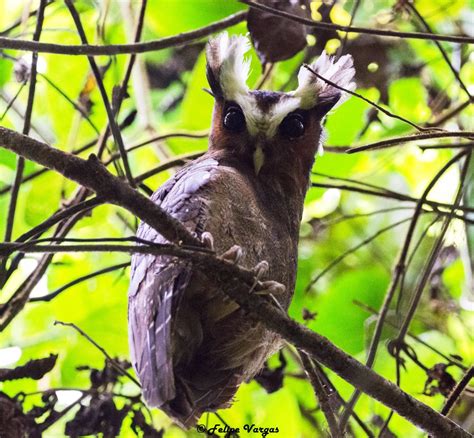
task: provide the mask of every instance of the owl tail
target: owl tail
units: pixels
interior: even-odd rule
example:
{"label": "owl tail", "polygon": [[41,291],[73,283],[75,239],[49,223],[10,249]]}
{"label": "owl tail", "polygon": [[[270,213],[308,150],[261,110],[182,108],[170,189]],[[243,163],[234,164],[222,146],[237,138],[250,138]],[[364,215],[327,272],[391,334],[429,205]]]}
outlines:
{"label": "owl tail", "polygon": [[[219,384],[208,387],[198,388],[182,378],[177,377],[175,382],[176,386],[176,397],[160,407],[167,415],[174,419],[177,424],[186,429],[193,427],[197,422],[204,412],[208,412],[228,407],[232,404],[233,398],[239,386],[242,382],[242,378],[238,375],[232,375],[233,373],[226,372]],[[193,375],[193,380],[197,377]]]}

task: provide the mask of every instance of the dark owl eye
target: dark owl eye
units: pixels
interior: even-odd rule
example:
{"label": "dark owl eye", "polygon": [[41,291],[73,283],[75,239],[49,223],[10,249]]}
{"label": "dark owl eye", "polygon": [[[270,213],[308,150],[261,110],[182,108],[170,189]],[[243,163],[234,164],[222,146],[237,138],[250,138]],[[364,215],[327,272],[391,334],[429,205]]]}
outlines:
{"label": "dark owl eye", "polygon": [[305,130],[304,119],[302,115],[296,113],[289,115],[284,119],[280,125],[280,133],[285,137],[292,138],[296,138],[300,137],[304,134]]}
{"label": "dark owl eye", "polygon": [[242,131],[245,127],[245,118],[243,113],[241,109],[235,106],[231,106],[226,110],[223,121],[224,127],[233,132],[238,132]]}

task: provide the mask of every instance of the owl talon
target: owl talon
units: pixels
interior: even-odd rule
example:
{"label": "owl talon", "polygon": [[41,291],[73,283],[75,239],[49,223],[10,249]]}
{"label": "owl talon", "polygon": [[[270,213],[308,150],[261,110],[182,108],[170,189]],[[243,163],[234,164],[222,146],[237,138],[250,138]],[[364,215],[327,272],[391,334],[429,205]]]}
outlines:
{"label": "owl talon", "polygon": [[254,292],[258,295],[280,295],[284,293],[286,289],[286,287],[282,284],[278,282],[274,281],[263,281],[265,282],[261,282],[261,287],[258,291]]}
{"label": "owl talon", "polygon": [[257,279],[258,280],[259,280],[267,275],[269,271],[269,265],[267,261],[263,260],[264,261],[259,262],[253,269],[254,274]]}
{"label": "owl talon", "polygon": [[201,236],[201,241],[204,245],[207,248],[213,251],[214,251],[214,240],[213,235],[209,232],[205,231],[207,232],[203,232]]}
{"label": "owl talon", "polygon": [[237,265],[239,263],[243,256],[243,252],[242,248],[238,245],[233,245],[232,247],[222,254],[221,258],[225,260],[233,263]]}

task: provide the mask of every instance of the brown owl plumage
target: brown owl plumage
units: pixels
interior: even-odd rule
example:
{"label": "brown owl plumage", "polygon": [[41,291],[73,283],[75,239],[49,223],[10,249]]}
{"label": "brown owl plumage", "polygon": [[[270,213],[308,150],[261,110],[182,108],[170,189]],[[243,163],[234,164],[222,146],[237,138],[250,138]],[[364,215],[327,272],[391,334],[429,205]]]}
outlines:
{"label": "brown owl plumage", "polygon": [[[320,146],[322,132],[321,123],[326,114],[341,98],[341,92],[302,68],[298,76],[299,87],[291,93],[248,90],[246,83],[249,67],[243,56],[248,49],[247,38],[224,33],[209,42],[207,49],[207,76],[215,101],[208,153],[181,169],[152,196],[153,200],[214,249],[219,254],[231,259],[265,277],[269,289],[286,311],[292,298],[296,276],[298,235],[304,200],[315,155]],[[249,323],[238,305],[225,297],[219,284],[213,284],[188,261],[166,256],[134,255],[132,259],[131,282],[129,292],[129,332],[132,361],[141,382],[144,398],[149,405],[159,407],[185,428],[192,426],[204,412],[229,406],[240,384],[250,379],[260,370],[266,359],[280,348],[280,338],[260,325]],[[324,53],[311,68],[340,86],[351,88],[354,72],[350,55],[335,61]],[[166,240],[146,224],[140,224],[137,237],[159,243]]]}

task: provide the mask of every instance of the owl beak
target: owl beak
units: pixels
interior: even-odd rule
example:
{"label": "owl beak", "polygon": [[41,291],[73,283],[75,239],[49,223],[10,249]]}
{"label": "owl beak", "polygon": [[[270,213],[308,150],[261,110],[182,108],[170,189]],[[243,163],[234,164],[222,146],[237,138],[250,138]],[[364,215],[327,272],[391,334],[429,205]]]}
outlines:
{"label": "owl beak", "polygon": [[256,173],[257,177],[261,169],[264,164],[265,159],[265,155],[263,149],[260,145],[258,145],[255,150],[253,154],[253,160],[255,175]]}

